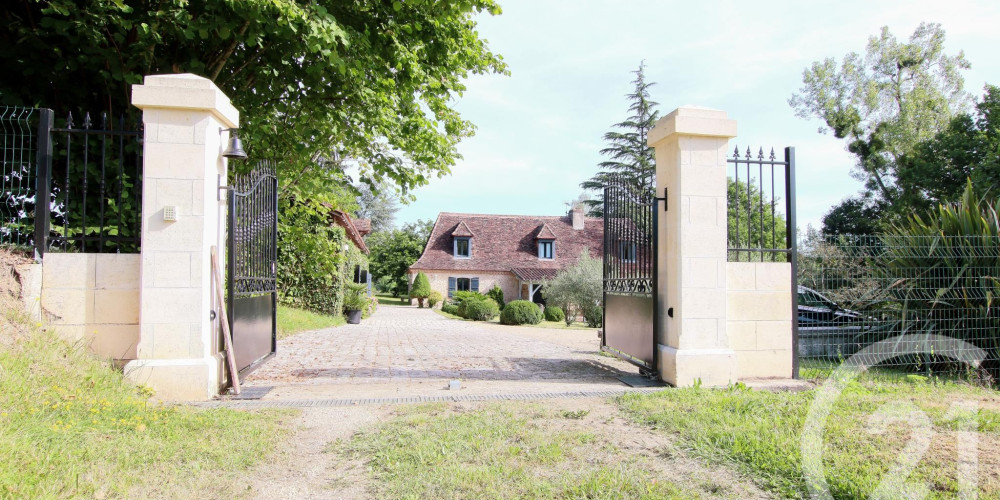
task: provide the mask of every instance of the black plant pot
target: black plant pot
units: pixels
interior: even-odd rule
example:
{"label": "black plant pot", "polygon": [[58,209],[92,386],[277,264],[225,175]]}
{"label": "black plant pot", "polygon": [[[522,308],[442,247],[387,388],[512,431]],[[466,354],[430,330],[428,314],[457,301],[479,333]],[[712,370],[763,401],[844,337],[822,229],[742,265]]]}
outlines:
{"label": "black plant pot", "polygon": [[345,312],[347,316],[347,324],[360,324],[362,317],[362,310],[346,310]]}

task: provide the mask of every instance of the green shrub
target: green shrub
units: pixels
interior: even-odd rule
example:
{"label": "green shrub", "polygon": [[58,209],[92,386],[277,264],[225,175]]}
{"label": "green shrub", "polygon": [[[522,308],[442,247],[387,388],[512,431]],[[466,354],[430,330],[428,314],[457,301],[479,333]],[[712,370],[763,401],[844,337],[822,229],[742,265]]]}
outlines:
{"label": "green shrub", "polygon": [[451,303],[446,303],[441,306],[441,311],[453,315],[460,316],[459,312],[459,308],[457,304]]}
{"label": "green shrub", "polygon": [[479,300],[483,299],[485,297],[476,292],[470,291],[458,291],[454,292],[451,301],[458,307],[458,315],[465,317],[465,304],[470,301]]}
{"label": "green shrub", "polygon": [[497,285],[494,285],[485,295],[490,298],[494,300],[501,309],[503,309],[505,305],[504,296],[503,290]]}
{"label": "green shrub", "polygon": [[583,314],[586,326],[595,328],[602,327],[603,323],[603,308],[597,305],[594,305],[583,308]]}
{"label": "green shrub", "polygon": [[540,308],[532,302],[525,300],[516,300],[507,304],[504,308],[500,316],[500,323],[507,325],[537,324],[541,322],[543,317]]}
{"label": "green shrub", "polygon": [[437,291],[431,291],[428,297],[428,305],[432,308],[442,301],[442,294]]}
{"label": "green shrub", "polygon": [[477,321],[488,321],[493,319],[501,312],[496,302],[491,299],[483,296],[481,299],[464,301],[464,318]]}
{"label": "green shrub", "polygon": [[428,297],[432,291],[430,285],[429,280],[423,272],[419,272],[415,278],[408,296],[418,299],[419,308],[424,306],[424,299]]}
{"label": "green shrub", "polygon": [[543,312],[545,321],[557,322],[565,320],[565,314],[563,310],[559,307],[555,306],[546,306]]}

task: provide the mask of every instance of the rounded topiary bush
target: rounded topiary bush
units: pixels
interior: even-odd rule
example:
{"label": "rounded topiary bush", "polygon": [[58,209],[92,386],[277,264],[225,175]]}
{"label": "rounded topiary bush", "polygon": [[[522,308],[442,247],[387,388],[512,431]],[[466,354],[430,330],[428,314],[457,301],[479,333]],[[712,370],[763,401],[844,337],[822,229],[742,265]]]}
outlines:
{"label": "rounded topiary bush", "polygon": [[500,312],[499,307],[494,300],[485,297],[480,300],[468,300],[464,302],[464,318],[479,321],[487,321],[496,317]]}
{"label": "rounded topiary bush", "polygon": [[452,303],[446,303],[441,305],[441,311],[450,314],[455,315],[459,315],[459,305]]}
{"label": "rounded topiary bush", "polygon": [[428,297],[428,303],[431,308],[435,307],[438,303],[442,301],[443,298],[441,293],[437,291],[431,291]]}
{"label": "rounded topiary bush", "polygon": [[545,321],[558,322],[565,320],[565,314],[563,310],[559,307],[555,306],[546,306],[543,312]]}
{"label": "rounded topiary bush", "polygon": [[525,300],[516,300],[507,304],[504,308],[500,316],[500,323],[507,325],[537,324],[541,322],[543,317],[540,308],[532,302]]}

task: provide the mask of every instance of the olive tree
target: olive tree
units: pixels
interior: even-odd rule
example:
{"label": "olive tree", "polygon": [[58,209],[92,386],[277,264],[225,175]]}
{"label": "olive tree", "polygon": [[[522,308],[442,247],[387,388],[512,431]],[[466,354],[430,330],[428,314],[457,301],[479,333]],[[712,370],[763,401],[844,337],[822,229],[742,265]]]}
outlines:
{"label": "olive tree", "polygon": [[582,314],[593,308],[601,307],[603,298],[603,269],[601,260],[592,258],[585,249],[577,262],[558,273],[554,279],[545,282],[542,291],[547,303],[551,303],[560,307],[564,310],[566,324],[569,325],[578,314]]}

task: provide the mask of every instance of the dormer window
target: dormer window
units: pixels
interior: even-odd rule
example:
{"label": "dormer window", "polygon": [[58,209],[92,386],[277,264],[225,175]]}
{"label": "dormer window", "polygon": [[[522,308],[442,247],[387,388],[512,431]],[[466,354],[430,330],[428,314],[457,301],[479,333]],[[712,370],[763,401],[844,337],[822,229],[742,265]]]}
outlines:
{"label": "dormer window", "polygon": [[619,254],[621,262],[636,262],[637,253],[636,244],[632,242],[620,241],[619,244]]}
{"label": "dormer window", "polygon": [[538,241],[538,258],[542,260],[550,260],[554,258],[554,240],[550,239],[543,239]]}
{"label": "dormer window", "polygon": [[454,257],[459,258],[470,258],[471,254],[471,239],[468,237],[455,237],[454,240]]}

